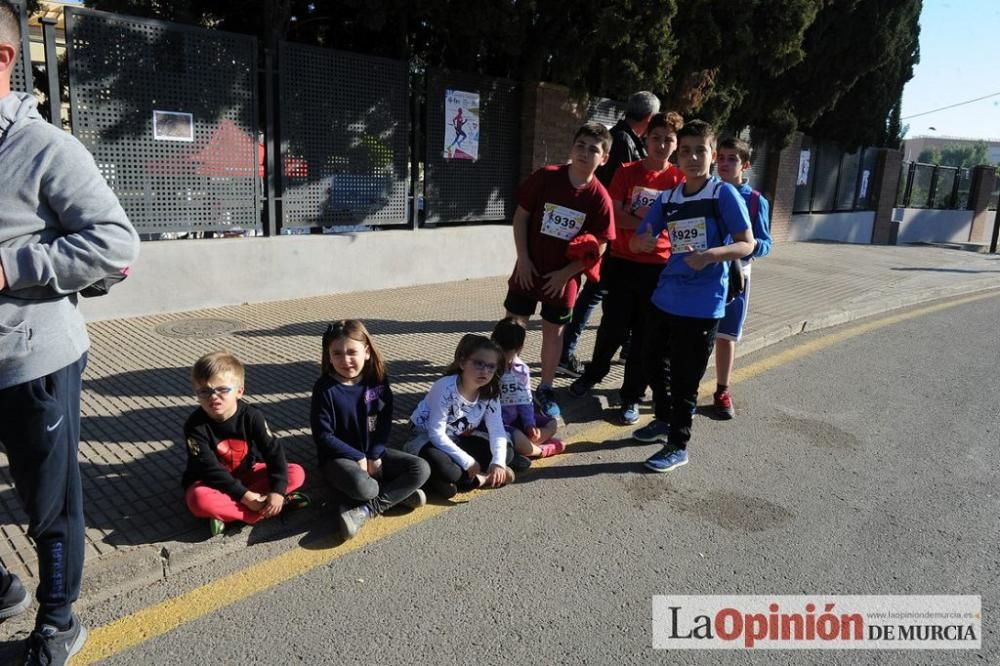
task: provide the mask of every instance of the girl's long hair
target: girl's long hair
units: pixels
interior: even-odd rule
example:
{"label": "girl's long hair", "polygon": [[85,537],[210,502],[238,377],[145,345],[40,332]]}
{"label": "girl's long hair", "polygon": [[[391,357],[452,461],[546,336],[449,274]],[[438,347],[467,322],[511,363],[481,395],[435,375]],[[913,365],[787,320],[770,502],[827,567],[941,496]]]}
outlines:
{"label": "girl's long hair", "polygon": [[342,320],[330,323],[323,335],[322,344],[321,370],[323,374],[337,374],[331,361],[329,348],[332,342],[342,339],[347,338],[363,343],[367,346],[369,353],[369,358],[365,363],[362,373],[362,379],[366,385],[377,385],[383,383],[386,378],[386,374],[384,362],[367,329],[360,320]]}
{"label": "girl's long hair", "polygon": [[466,334],[461,339],[456,349],[453,362],[446,369],[444,375],[460,375],[462,371],[460,364],[478,351],[485,350],[495,353],[497,360],[497,368],[489,383],[479,389],[479,397],[489,400],[500,396],[500,379],[506,371],[506,359],[502,349],[489,338],[482,335],[472,334]]}

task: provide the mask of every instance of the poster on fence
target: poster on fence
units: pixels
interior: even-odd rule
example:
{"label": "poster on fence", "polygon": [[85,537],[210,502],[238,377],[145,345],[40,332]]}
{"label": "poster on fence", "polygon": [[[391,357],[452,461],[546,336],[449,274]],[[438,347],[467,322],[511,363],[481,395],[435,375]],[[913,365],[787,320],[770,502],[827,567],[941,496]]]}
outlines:
{"label": "poster on fence", "polygon": [[444,158],[451,160],[467,160],[474,161],[479,159],[480,105],[480,97],[478,92],[472,92],[456,90],[446,90],[445,97],[445,125]]}
{"label": "poster on fence", "polygon": [[808,181],[811,155],[810,150],[801,150],[800,155],[799,165],[796,183],[797,186],[806,185]]}
{"label": "poster on fence", "polygon": [[153,110],[153,139],[160,141],[171,141],[194,142],[194,125],[192,113]]}

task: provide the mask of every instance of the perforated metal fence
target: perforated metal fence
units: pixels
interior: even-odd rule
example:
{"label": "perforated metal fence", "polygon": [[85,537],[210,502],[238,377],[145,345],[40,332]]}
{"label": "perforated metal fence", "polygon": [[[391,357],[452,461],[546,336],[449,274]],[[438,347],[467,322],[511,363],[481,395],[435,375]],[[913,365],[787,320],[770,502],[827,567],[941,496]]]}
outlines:
{"label": "perforated metal fence", "polygon": [[[432,69],[427,70],[425,116],[426,156],[425,193],[426,223],[437,223],[510,219],[516,207],[514,196],[519,177],[521,94],[520,84],[510,80]],[[465,139],[461,139],[454,130],[454,116],[448,117],[445,109],[461,107],[446,104],[447,91],[458,91],[478,95],[478,107],[463,112]],[[468,119],[473,116],[478,117],[478,128],[468,127]],[[473,144],[472,138],[477,145],[475,159],[468,159]]]}
{"label": "perforated metal fence", "polygon": [[17,0],[13,0],[13,6],[20,16],[21,20],[22,43],[19,58],[15,63],[11,81],[12,90],[26,92],[32,92],[32,76],[30,62],[30,47],[28,37],[28,28],[24,2]]}
{"label": "perforated metal fence", "polygon": [[100,169],[119,198],[137,230],[144,233],[244,229],[260,227],[260,155],[257,122],[257,68],[256,41],[253,37],[71,7],[65,11],[73,134],[92,152]]}
{"label": "perforated metal fence", "polygon": [[408,197],[410,110],[408,63],[365,55],[282,42],[279,46],[280,89],[280,134],[282,146],[283,227],[360,225],[395,225],[408,223]]}

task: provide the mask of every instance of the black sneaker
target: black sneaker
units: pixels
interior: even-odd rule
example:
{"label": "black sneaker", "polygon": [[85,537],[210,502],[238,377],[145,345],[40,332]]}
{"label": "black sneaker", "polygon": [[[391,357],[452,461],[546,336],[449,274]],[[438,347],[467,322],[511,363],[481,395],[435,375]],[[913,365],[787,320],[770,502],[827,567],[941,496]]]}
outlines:
{"label": "black sneaker", "polygon": [[311,498],[303,492],[298,491],[294,491],[285,495],[285,500],[284,504],[285,508],[292,510],[304,509],[311,505]]}
{"label": "black sneaker", "polygon": [[81,650],[87,639],[87,632],[77,615],[73,613],[71,626],[63,632],[50,625],[43,625],[39,628],[34,630],[28,637],[23,662],[25,666],[61,666],[67,664],[70,658]]}
{"label": "black sneaker", "polygon": [[0,623],[10,618],[22,613],[30,607],[32,599],[31,595],[21,582],[18,576],[12,573],[8,573],[7,579],[1,595],[0,593]]}
{"label": "black sneaker", "polygon": [[517,471],[522,471],[531,467],[532,462],[530,458],[521,454],[515,454],[510,464],[511,468]]}
{"label": "black sneaker", "polygon": [[569,391],[570,394],[575,397],[582,397],[588,394],[596,383],[584,377],[579,377],[570,384]]}
{"label": "black sneaker", "polygon": [[583,373],[585,369],[585,364],[576,358],[575,355],[571,355],[560,360],[557,370],[561,374],[573,377],[580,377]]}
{"label": "black sneaker", "polygon": [[442,499],[448,500],[455,496],[458,491],[456,484],[437,479],[432,478],[424,486],[429,492]]}

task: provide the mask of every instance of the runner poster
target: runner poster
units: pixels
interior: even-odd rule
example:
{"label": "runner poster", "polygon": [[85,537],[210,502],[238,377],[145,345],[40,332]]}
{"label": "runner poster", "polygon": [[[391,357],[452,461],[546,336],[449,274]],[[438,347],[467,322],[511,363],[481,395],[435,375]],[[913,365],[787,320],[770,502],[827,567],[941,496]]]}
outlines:
{"label": "runner poster", "polygon": [[477,161],[479,156],[480,108],[480,97],[478,93],[458,90],[446,90],[445,105],[445,126],[444,155],[445,159]]}

